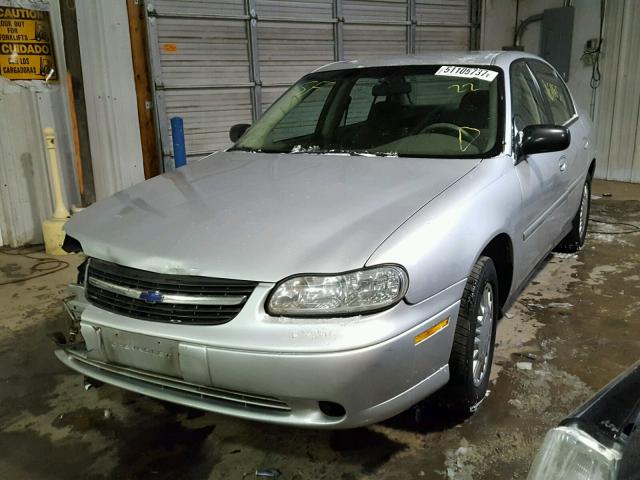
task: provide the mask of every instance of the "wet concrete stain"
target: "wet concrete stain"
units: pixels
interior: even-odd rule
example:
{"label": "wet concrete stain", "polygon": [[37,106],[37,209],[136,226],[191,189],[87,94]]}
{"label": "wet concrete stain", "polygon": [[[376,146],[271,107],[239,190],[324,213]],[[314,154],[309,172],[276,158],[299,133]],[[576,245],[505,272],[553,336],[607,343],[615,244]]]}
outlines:
{"label": "wet concrete stain", "polygon": [[391,440],[384,435],[370,429],[362,428],[344,431],[336,431],[331,433],[329,437],[329,443],[332,449],[342,457],[342,458],[362,463],[363,473],[374,473],[378,467],[384,464],[395,454],[399,451],[405,448],[401,443]]}
{"label": "wet concrete stain", "polygon": [[45,437],[28,431],[10,433],[4,432],[0,434],[0,448],[3,452],[0,464],[0,476],[5,479],[63,479],[80,478],[91,480],[105,478],[101,475],[88,473],[84,467],[91,459],[83,458],[83,454],[89,447],[88,442],[77,439],[72,443],[61,442],[55,444]]}
{"label": "wet concrete stain", "polygon": [[19,278],[23,276],[20,265],[13,263],[6,263],[0,267],[0,271],[7,277],[12,279]]}
{"label": "wet concrete stain", "polygon": [[[1,344],[0,381],[3,387],[0,393],[0,451],[9,452],[0,459],[0,478],[205,478],[215,463],[214,451],[206,447],[206,441],[215,429],[215,424],[194,428],[184,426],[182,422],[201,416],[200,412],[154,401],[141,396],[106,387],[113,391],[85,392],[82,387],[82,378],[76,375],[69,376],[69,371],[52,357],[54,346],[39,326],[27,329]],[[86,467],[96,463],[105,455],[115,458],[108,472],[92,471]],[[45,324],[45,332],[63,328],[67,319],[60,315]],[[25,468],[24,474],[3,475],[3,463],[10,473],[13,467]],[[85,395],[94,396],[95,404],[90,407],[81,403]],[[117,409],[107,404],[104,399],[114,395]],[[72,391],[61,383],[62,377],[71,380]],[[178,475],[174,469],[177,464],[181,466]],[[65,395],[58,390],[62,384]],[[17,422],[19,429],[12,428]]]}
{"label": "wet concrete stain", "polygon": [[[436,398],[380,424],[361,429],[334,432],[294,429],[239,420],[175,406],[107,386],[85,392],[81,376],[69,371],[53,357],[53,345],[44,334],[65,327],[66,321],[59,302],[64,296],[64,284],[73,279],[73,269],[26,283],[17,298],[17,286],[3,287],[0,297],[19,305],[3,315],[0,330],[0,478],[88,478],[252,479],[257,468],[276,468],[282,472],[281,479],[376,479],[441,478],[462,480],[523,479],[546,431],[638,358],[640,350],[640,234],[615,235],[590,233],[586,247],[577,255],[552,255],[500,324],[491,392],[477,413],[466,418],[452,417],[439,406]],[[603,221],[640,225],[640,201],[595,201],[592,216]],[[610,233],[627,227],[592,222],[592,231]],[[531,365],[530,371],[517,367],[523,362]],[[23,301],[28,294],[34,301]]]}
{"label": "wet concrete stain", "polygon": [[152,476],[159,479],[172,479],[176,477],[176,466],[181,465],[180,474],[183,478],[206,478],[216,461],[215,449],[210,449],[207,440],[215,429],[215,425],[198,428],[186,428],[179,422],[170,417],[165,419],[155,419],[138,423],[135,428],[119,423],[116,432],[119,443],[123,443],[118,452],[119,464],[112,474],[116,478],[144,478]]}

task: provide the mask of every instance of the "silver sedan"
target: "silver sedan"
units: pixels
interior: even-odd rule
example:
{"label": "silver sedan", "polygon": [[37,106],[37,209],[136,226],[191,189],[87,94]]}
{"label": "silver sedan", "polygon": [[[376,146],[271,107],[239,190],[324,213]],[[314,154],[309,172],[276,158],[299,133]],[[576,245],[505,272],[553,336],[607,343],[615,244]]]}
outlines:
{"label": "silver sedan", "polygon": [[498,320],[551,249],[574,253],[582,246],[586,233],[595,160],[588,117],[577,111],[567,87],[554,68],[538,57],[512,51],[400,57],[335,63],[317,69],[297,82],[253,125],[234,125],[230,131],[233,147],[123,191],[86,209],[68,221],[65,249],[82,249],[88,257],[72,290],[70,333],[58,336],[57,358],[95,383],[104,382],[150,396],[214,412],[275,423],[322,428],[349,428],[377,422],[399,413],[439,390],[449,408],[466,411],[477,409],[487,390]]}

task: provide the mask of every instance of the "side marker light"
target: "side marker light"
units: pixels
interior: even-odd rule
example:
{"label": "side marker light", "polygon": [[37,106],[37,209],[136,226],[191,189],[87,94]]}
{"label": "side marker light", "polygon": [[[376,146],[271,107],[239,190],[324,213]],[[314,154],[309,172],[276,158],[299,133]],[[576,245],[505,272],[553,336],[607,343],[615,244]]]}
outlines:
{"label": "side marker light", "polygon": [[443,329],[448,326],[450,319],[448,316],[447,318],[419,334],[414,338],[414,343],[416,346],[424,341],[439,331]]}

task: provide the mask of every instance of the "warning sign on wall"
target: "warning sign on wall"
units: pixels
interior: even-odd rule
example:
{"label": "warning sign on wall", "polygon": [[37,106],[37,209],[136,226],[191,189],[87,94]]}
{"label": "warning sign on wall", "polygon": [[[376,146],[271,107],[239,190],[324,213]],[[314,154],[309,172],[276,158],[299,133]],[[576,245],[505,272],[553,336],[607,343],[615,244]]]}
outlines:
{"label": "warning sign on wall", "polygon": [[56,80],[56,76],[49,18],[48,12],[44,11],[0,6],[0,75],[13,80],[45,80],[48,76],[50,80]]}

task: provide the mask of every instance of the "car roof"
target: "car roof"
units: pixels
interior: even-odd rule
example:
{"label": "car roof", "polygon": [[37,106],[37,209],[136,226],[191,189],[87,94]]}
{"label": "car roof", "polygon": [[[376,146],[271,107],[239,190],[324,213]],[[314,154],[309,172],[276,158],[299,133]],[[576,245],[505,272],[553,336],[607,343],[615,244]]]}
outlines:
{"label": "car roof", "polygon": [[371,57],[330,63],[318,68],[314,72],[376,67],[399,66],[432,65],[477,65],[496,66],[506,69],[514,61],[521,58],[531,58],[540,59],[538,56],[520,51],[449,51],[447,52],[436,52],[420,54]]}

